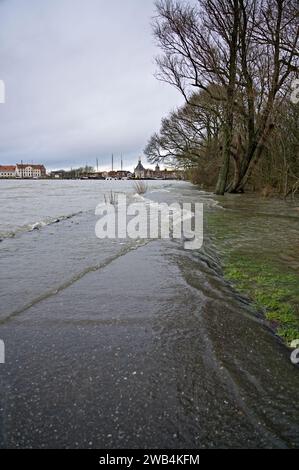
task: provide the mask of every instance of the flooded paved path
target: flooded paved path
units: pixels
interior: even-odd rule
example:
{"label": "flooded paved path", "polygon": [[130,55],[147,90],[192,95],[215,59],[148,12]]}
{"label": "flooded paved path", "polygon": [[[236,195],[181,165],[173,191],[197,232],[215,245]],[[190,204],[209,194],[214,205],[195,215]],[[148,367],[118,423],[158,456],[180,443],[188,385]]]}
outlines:
{"label": "flooded paved path", "polygon": [[[274,336],[254,310],[223,278],[217,255],[208,241],[201,252],[184,251],[181,243],[170,241],[132,242],[102,246],[93,241],[92,230],[95,220],[93,213],[87,212],[61,223],[1,244],[3,283],[16,283],[14,293],[5,289],[2,294],[2,313],[0,327],[0,337],[6,344],[6,364],[0,366],[0,448],[166,448],[261,447],[282,448],[299,447],[299,370],[291,364],[288,351]],[[31,300],[33,282],[45,294]],[[32,256],[33,270],[27,257],[33,250],[42,255],[38,263]],[[180,197],[190,199],[193,194],[186,188]],[[82,234],[86,235],[84,244],[86,252],[82,252]]]}

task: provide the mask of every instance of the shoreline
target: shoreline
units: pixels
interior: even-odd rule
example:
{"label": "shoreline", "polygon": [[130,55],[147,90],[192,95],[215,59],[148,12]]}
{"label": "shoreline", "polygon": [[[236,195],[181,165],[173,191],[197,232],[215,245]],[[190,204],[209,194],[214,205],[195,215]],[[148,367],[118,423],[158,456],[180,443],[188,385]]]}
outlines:
{"label": "shoreline", "polygon": [[[296,241],[293,242],[294,252],[292,259],[283,243],[279,243],[280,252],[270,251],[268,245],[263,253],[263,223],[270,228],[275,225],[273,214],[267,213],[262,214],[260,225],[254,224],[255,233],[250,230],[246,237],[246,229],[232,230],[230,224],[234,223],[234,218],[228,223],[225,219],[229,219],[233,211],[230,207],[231,213],[228,217],[224,210],[219,215],[215,212],[208,215],[208,223],[211,227],[211,235],[221,259],[224,277],[236,291],[245,296],[263,317],[271,330],[288,347],[295,340],[299,339],[299,300],[297,292],[299,283],[299,252],[296,256]],[[294,226],[299,228],[299,218],[295,212],[298,207],[293,207],[294,201],[283,201],[278,198],[267,199],[259,198],[252,192],[249,197],[254,198],[257,205],[284,204],[294,211],[294,214],[283,215],[291,226],[292,221]],[[243,216],[241,210],[234,215],[238,226],[248,223],[245,212]],[[222,203],[227,203],[229,198],[215,198]],[[258,219],[259,215],[250,214],[249,223],[251,217]],[[288,258],[292,263],[294,268],[288,267]],[[273,230],[273,234],[278,238],[278,233]],[[246,200],[246,195],[242,195],[243,201]],[[283,232],[280,236],[283,240]],[[230,242],[226,243],[230,237]]]}

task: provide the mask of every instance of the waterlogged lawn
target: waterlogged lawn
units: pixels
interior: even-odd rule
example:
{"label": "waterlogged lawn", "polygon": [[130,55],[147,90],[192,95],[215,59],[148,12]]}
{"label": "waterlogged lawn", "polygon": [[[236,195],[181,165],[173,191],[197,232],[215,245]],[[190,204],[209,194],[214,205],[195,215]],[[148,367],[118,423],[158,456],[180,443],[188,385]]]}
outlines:
{"label": "waterlogged lawn", "polygon": [[224,273],[228,280],[232,281],[239,291],[249,296],[254,302],[257,308],[264,311],[265,315],[280,336],[289,344],[295,339],[299,339],[299,313],[298,309],[299,301],[298,294],[299,278],[294,274],[281,273],[276,266],[260,261],[254,261],[250,256],[238,255],[238,253],[234,253],[230,256],[225,257],[224,269]]}
{"label": "waterlogged lawn", "polygon": [[249,198],[249,210],[246,206],[246,196],[239,200],[241,207],[232,199],[221,201],[225,210],[217,210],[206,215],[210,234],[221,255],[225,277],[232,282],[236,289],[249,297],[259,310],[263,312],[272,327],[281,338],[289,345],[294,340],[299,338],[299,253],[298,249],[299,221],[296,217],[296,207],[286,205],[280,201],[270,203]]}

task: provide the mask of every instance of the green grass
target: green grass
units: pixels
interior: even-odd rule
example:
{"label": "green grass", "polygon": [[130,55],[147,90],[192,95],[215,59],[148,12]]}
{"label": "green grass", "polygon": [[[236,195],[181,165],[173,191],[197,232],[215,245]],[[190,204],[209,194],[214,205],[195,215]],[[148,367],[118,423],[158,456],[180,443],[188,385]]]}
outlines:
{"label": "green grass", "polygon": [[[211,212],[206,215],[210,233],[222,259],[225,277],[233,284],[238,291],[250,298],[258,310],[263,312],[271,327],[288,345],[294,340],[299,338],[299,277],[298,273],[290,269],[287,263],[283,262],[280,256],[276,256],[278,252],[284,253],[285,246],[277,244],[277,239],[274,247],[268,235],[269,225],[265,231],[264,224],[255,218],[254,211],[248,216],[248,212],[245,207],[245,212],[232,210]],[[273,230],[277,228],[273,221]]]}
{"label": "green grass", "polygon": [[238,290],[248,295],[255,304],[257,308],[265,313],[265,316],[280,337],[289,345],[294,339],[299,339],[299,331],[298,290],[299,280],[297,275],[283,272],[269,262],[257,261],[252,259],[252,255],[245,256],[239,253],[234,252],[224,257],[224,271],[225,277],[233,283]]}

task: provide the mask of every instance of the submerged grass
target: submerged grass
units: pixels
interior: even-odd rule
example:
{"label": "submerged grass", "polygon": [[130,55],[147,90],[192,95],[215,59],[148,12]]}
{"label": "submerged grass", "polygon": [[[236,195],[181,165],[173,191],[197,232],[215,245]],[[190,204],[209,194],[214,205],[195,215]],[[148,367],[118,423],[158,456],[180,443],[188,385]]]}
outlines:
{"label": "submerged grass", "polygon": [[224,272],[225,276],[243,293],[249,296],[255,304],[258,309],[263,311],[267,319],[280,337],[284,339],[288,345],[294,340],[299,338],[298,283],[298,276],[281,272],[274,266],[269,263],[255,261],[249,257],[236,253],[232,255],[225,257]]}
{"label": "submerged grass", "polygon": [[105,193],[104,198],[104,200],[107,205],[109,204],[113,206],[117,206],[117,194],[112,191],[107,195]]}
{"label": "submerged grass", "polygon": [[258,232],[253,249],[252,238],[246,231],[246,227],[241,229],[230,216],[230,220],[225,220],[224,214],[215,213],[208,216],[208,223],[211,229],[214,241],[222,256],[224,275],[235,287],[239,291],[251,299],[258,310],[262,311],[273,329],[289,346],[293,340],[299,339],[299,278],[298,274],[277,261],[276,253],[265,255],[259,246]]}

